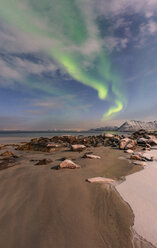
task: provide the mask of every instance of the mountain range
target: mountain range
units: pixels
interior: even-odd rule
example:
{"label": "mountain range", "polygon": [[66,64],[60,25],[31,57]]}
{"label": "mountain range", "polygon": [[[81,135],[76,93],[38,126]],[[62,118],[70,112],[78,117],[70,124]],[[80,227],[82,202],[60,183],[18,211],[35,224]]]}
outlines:
{"label": "mountain range", "polygon": [[148,122],[132,120],[131,121],[127,121],[123,123],[120,127],[114,126],[109,126],[93,129],[89,130],[92,131],[111,131],[128,132],[132,132],[137,131],[141,129],[150,130],[157,130],[157,121]]}

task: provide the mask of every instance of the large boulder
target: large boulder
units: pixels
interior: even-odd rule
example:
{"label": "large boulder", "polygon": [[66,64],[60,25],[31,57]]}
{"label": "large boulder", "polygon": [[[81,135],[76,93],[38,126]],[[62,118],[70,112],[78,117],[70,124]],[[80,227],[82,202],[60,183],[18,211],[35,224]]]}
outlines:
{"label": "large boulder", "polygon": [[81,167],[72,161],[67,159],[62,162],[61,163],[59,166],[60,169],[68,168],[71,169],[76,169]]}
{"label": "large boulder", "polygon": [[85,181],[87,181],[91,183],[112,183],[115,181],[113,179],[101,177],[93,177],[95,178],[90,178]]}
{"label": "large boulder", "polygon": [[119,141],[119,148],[123,150],[124,150],[126,146],[130,139],[126,138],[122,139]]}
{"label": "large boulder", "polygon": [[130,157],[130,159],[134,160],[145,161],[153,161],[153,157],[151,156],[139,153],[134,153],[136,154],[132,154]]}
{"label": "large boulder", "polygon": [[119,148],[122,150],[133,149],[136,145],[136,141],[129,138],[123,138],[125,139],[121,139],[119,142]]}
{"label": "large boulder", "polygon": [[105,133],[104,136],[106,138],[113,138],[114,136],[114,135],[109,133]]}
{"label": "large boulder", "polygon": [[86,146],[84,145],[79,144],[75,145],[72,145],[71,148],[72,151],[82,151],[86,149]]}

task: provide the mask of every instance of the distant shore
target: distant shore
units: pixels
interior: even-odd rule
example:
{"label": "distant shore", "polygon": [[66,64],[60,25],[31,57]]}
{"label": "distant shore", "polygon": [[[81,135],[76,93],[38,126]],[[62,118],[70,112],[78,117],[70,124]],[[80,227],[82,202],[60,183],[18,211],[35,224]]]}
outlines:
{"label": "distant shore", "polygon": [[[115,180],[123,180],[125,176],[140,170],[142,168],[127,161],[127,155],[118,149],[102,146],[88,146],[84,151],[71,151],[70,146],[62,147],[49,151],[37,151],[21,149],[16,150],[17,146],[12,145],[1,145],[1,154],[8,150],[12,152],[17,158],[13,167],[0,171],[0,229],[2,234],[0,240],[0,247],[11,248],[19,247],[26,248],[46,247],[61,248],[89,248],[116,248],[151,248],[153,246],[135,234],[132,228],[134,221],[134,215],[130,207],[121,197],[112,184],[89,184],[86,179],[94,177],[102,177],[111,178]],[[56,170],[57,166],[65,159],[71,159],[82,168],[74,170],[70,169]],[[102,159],[96,159],[82,158],[85,153],[94,154]],[[39,161],[46,159],[51,162],[44,165],[35,165]],[[25,147],[36,147],[26,143]]]}
{"label": "distant shore", "polygon": [[82,136],[86,137],[90,135],[94,135],[96,136],[101,135],[105,132],[106,133],[112,133],[116,134],[116,133],[121,135],[124,134],[126,135],[130,133],[126,132],[105,131],[71,131],[73,132],[67,131],[59,131],[61,132],[54,131],[56,132],[50,131],[0,131],[0,144],[14,143],[27,142],[31,140],[33,138],[45,137],[49,138],[55,136],[69,135],[76,136],[82,135]]}

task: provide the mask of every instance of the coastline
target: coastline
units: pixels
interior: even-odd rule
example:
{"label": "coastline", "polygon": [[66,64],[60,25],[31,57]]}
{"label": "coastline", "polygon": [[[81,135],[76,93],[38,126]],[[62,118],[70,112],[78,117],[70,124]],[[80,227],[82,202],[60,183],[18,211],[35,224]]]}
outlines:
{"label": "coastline", "polygon": [[[59,248],[66,247],[70,248],[74,247],[93,248],[97,247],[108,248],[152,248],[153,246],[136,234],[132,228],[134,221],[134,215],[132,210],[128,204],[123,199],[114,186],[109,184],[90,184],[86,182],[86,178],[100,176],[107,177],[119,180],[130,174],[140,170],[139,166],[132,165],[126,160],[120,159],[122,151],[107,147],[91,147],[87,148],[87,152],[92,152],[103,159],[98,160],[82,159],[83,152],[71,152],[68,148],[55,151],[52,153],[28,151],[15,151],[14,147],[9,148],[19,156],[19,163],[13,167],[0,172],[0,211],[1,215],[0,228],[3,234],[0,240],[0,246],[8,248],[13,248],[20,244],[23,248],[28,247],[32,248],[39,247],[50,247]],[[62,157],[69,157],[82,167],[78,170],[52,170],[59,164]],[[52,158],[53,162],[49,165],[39,166],[34,166],[35,160],[45,158]],[[8,241],[8,234],[11,238]],[[35,237],[36,243],[33,242]],[[8,145],[4,150],[8,149]]]}

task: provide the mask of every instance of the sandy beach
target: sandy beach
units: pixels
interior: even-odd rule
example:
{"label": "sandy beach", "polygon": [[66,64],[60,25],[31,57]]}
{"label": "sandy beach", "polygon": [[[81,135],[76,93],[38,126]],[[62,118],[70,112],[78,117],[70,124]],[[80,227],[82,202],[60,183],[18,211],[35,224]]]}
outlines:
{"label": "sandy beach", "polygon": [[[137,235],[136,236],[131,228],[134,222],[134,216],[132,211],[128,204],[121,197],[113,185],[107,184],[91,184],[85,181],[88,178],[101,176],[118,180],[126,176],[139,170],[138,166],[130,166],[130,164],[125,158],[121,159],[124,154],[122,151],[108,147],[91,147],[87,148],[86,152],[92,152],[102,158],[97,160],[85,158],[87,159],[82,158],[84,152],[73,152],[66,148],[59,149],[51,153],[45,152],[23,151],[18,151],[11,147],[6,147],[1,149],[1,153],[9,149],[19,156],[17,165],[13,167],[0,171],[0,228],[1,232],[0,243],[0,247],[9,248],[34,248],[38,247],[43,248],[81,248],[96,248],[150,248],[152,246]],[[76,163],[80,165],[81,169],[71,170],[66,169],[60,170],[55,170],[63,157],[71,159]],[[45,158],[52,160],[51,164],[35,166],[36,161]]]}

